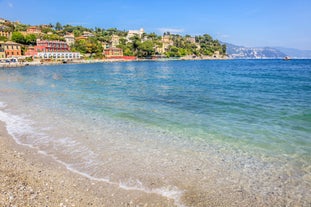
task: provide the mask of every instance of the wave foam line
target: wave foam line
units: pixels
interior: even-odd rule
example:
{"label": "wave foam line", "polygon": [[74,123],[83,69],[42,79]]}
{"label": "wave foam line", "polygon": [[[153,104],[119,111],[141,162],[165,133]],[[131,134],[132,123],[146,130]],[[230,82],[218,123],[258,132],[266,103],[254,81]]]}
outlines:
{"label": "wave foam line", "polygon": [[[142,183],[138,181],[138,185],[129,186],[124,183],[120,182],[114,182],[108,179],[104,178],[98,178],[90,175],[86,173],[80,171],[73,168],[68,164],[58,159],[55,155],[49,154],[30,144],[22,143],[17,137],[27,134],[35,134],[34,129],[30,126],[31,121],[26,119],[22,117],[7,113],[0,110],[0,120],[6,124],[6,128],[8,132],[13,138],[16,143],[20,145],[26,146],[33,149],[36,149],[39,153],[52,158],[52,159],[61,164],[68,170],[74,173],[82,176],[94,181],[103,182],[108,184],[117,186],[122,189],[127,190],[132,190],[139,191],[150,194],[157,194],[164,197],[174,200],[174,205],[181,207],[187,207],[180,202],[183,191],[181,191],[176,187],[171,187],[171,186],[160,188],[151,189],[144,187]],[[4,109],[7,105],[0,101],[0,109]]]}

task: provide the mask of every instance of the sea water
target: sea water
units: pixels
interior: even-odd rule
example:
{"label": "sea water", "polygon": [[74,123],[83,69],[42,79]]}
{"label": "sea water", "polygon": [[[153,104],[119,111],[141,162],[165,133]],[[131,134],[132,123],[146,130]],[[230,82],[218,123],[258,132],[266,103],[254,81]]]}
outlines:
{"label": "sea water", "polygon": [[175,205],[187,206],[187,197],[195,196],[197,200],[212,199],[216,196],[238,201],[253,200],[265,205],[293,205],[306,206],[310,205],[311,169],[311,60],[227,60],[225,61],[187,61],[127,62],[84,64],[74,64],[51,66],[38,66],[0,70],[0,120],[6,123],[7,130],[18,143],[31,147],[63,164],[73,172],[129,190],[139,190],[149,193],[156,193],[175,200]]}

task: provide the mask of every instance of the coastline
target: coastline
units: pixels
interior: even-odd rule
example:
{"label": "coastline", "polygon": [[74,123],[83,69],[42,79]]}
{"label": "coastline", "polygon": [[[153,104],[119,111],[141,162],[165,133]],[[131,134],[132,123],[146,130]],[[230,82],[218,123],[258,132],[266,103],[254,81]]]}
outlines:
{"label": "coastline", "polygon": [[180,58],[175,58],[155,59],[136,59],[132,60],[124,59],[103,59],[83,60],[74,60],[64,63],[60,61],[40,62],[36,61],[30,62],[7,63],[0,63],[0,69],[19,68],[21,68],[27,66],[33,66],[52,65],[73,64],[84,64],[101,63],[122,62],[132,62],[153,61],[187,61],[191,60],[195,61],[202,60],[230,60],[230,58],[218,58],[210,57],[196,58],[182,57]]}
{"label": "coastline", "polygon": [[117,186],[98,181],[91,180],[68,170],[66,167],[45,155],[39,153],[34,149],[15,143],[12,137],[7,133],[4,122],[0,122],[0,177],[1,188],[0,193],[0,206],[61,206],[65,207],[74,206],[175,206],[174,201],[156,194],[150,193],[146,193],[139,191],[121,189]]}

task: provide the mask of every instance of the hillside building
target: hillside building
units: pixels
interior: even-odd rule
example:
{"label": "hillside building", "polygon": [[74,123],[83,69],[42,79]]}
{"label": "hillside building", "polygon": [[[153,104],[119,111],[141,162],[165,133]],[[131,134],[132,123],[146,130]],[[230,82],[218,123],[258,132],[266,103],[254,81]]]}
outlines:
{"label": "hillside building", "polygon": [[70,48],[66,42],[58,41],[37,40],[37,45],[28,47],[28,49],[25,54],[26,56],[30,56],[35,57],[42,59],[80,59],[82,55],[78,52],[72,52],[71,53]]}
{"label": "hillside building", "polygon": [[118,58],[122,58],[123,56],[123,50],[120,48],[107,48],[109,49],[105,49],[104,52],[104,56],[109,59]]}
{"label": "hillside building", "polygon": [[41,51],[48,52],[68,52],[70,51],[70,47],[69,46],[66,42],[60,41],[55,41],[41,40],[37,40],[37,46],[34,47],[41,52]]}
{"label": "hillside building", "polygon": [[170,35],[166,35],[166,34],[162,36],[162,49],[161,53],[167,52],[170,46],[173,46],[173,41]]}
{"label": "hillside building", "polygon": [[30,34],[41,34],[41,30],[40,27],[35,26],[31,26],[27,28],[27,32],[25,33]]}
{"label": "hillside building", "polygon": [[120,37],[117,35],[112,35],[111,40],[111,47],[115,48],[116,47],[120,44],[119,43]]}
{"label": "hillside building", "polygon": [[22,55],[21,49],[21,45],[17,43],[9,41],[5,42],[0,42],[0,48],[2,48],[3,49],[5,54],[5,58],[13,57],[17,57]]}
{"label": "hillside building", "polygon": [[81,58],[81,54],[78,52],[38,52],[36,56],[37,57],[41,59],[55,59],[62,60],[75,59],[79,59]]}
{"label": "hillside building", "polygon": [[144,32],[144,29],[142,28],[139,30],[129,30],[127,35],[126,38],[128,42],[131,42],[130,38],[136,35],[137,35],[141,38]]}
{"label": "hillside building", "polygon": [[75,42],[75,38],[73,34],[68,34],[64,36],[66,43],[70,46],[74,44]]}
{"label": "hillside building", "polygon": [[87,38],[92,37],[96,36],[92,33],[87,31],[84,31],[82,36]]}
{"label": "hillside building", "polygon": [[0,36],[4,36],[5,37],[9,40],[10,40],[12,36],[12,32],[5,30],[0,28]]}

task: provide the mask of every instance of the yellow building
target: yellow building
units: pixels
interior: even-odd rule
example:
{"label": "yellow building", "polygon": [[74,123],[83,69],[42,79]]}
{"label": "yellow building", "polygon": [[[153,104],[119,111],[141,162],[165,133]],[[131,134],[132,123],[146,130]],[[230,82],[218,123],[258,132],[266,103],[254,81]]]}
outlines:
{"label": "yellow building", "polygon": [[7,38],[7,39],[11,39],[12,33],[13,32],[5,31],[0,30],[0,36],[3,36]]}
{"label": "yellow building", "polygon": [[118,46],[119,44],[120,37],[117,35],[112,35],[111,40],[111,46],[114,48]]}
{"label": "yellow building", "polygon": [[119,58],[123,57],[123,50],[120,48],[107,48],[109,49],[105,49],[104,52],[105,57],[109,59],[110,58]]}
{"label": "yellow building", "polygon": [[21,53],[21,45],[17,43],[9,41],[7,42],[0,42],[0,48],[2,48],[4,50],[6,58],[11,57],[15,57],[23,55]]}
{"label": "yellow building", "polygon": [[172,46],[173,45],[173,41],[170,35],[163,35],[162,40],[162,52],[166,52],[168,50],[169,46]]}

